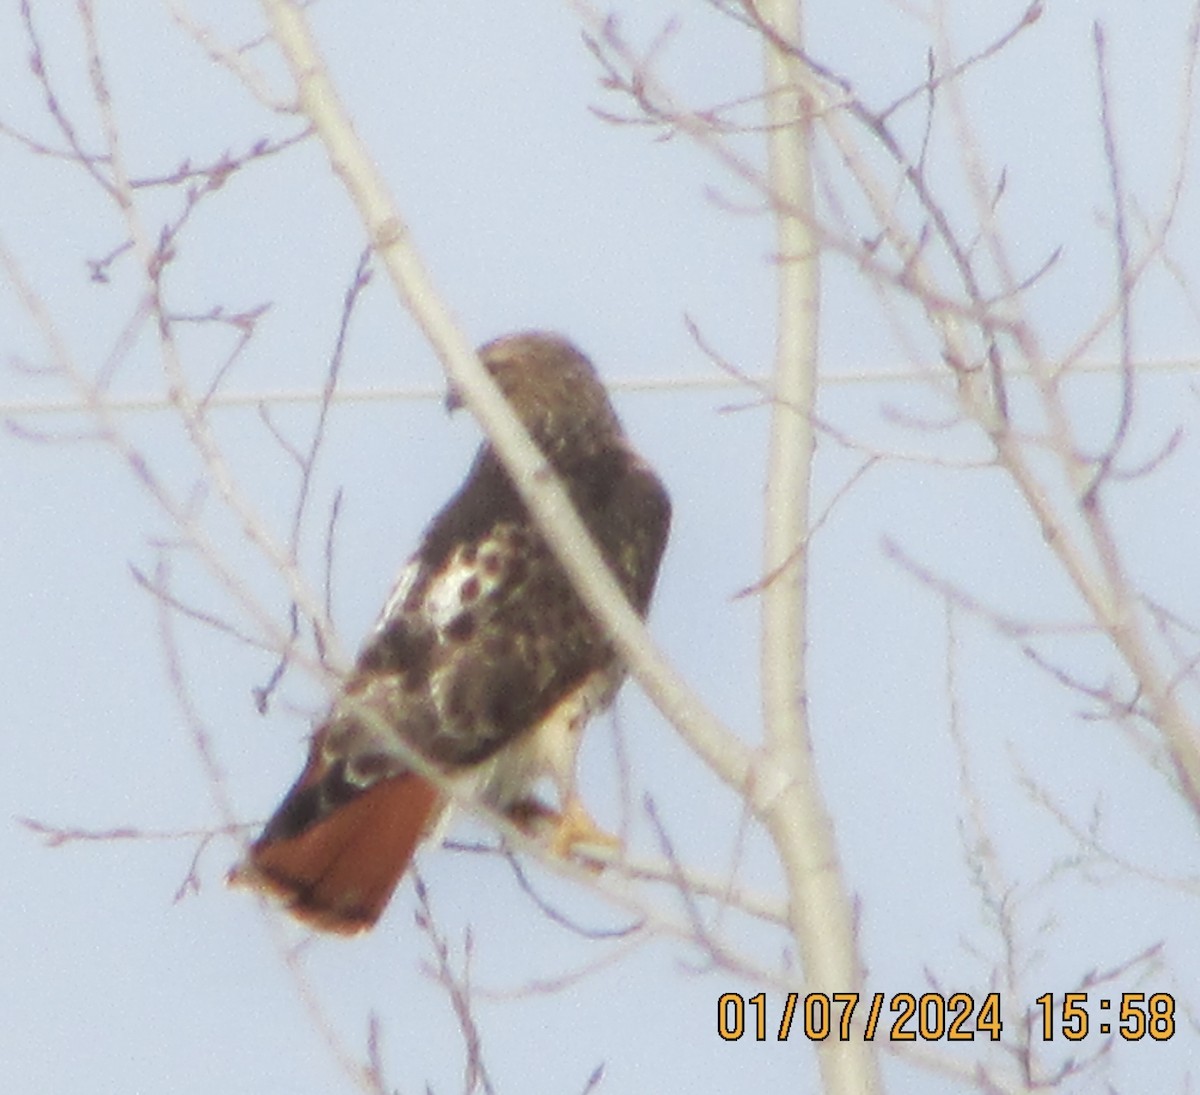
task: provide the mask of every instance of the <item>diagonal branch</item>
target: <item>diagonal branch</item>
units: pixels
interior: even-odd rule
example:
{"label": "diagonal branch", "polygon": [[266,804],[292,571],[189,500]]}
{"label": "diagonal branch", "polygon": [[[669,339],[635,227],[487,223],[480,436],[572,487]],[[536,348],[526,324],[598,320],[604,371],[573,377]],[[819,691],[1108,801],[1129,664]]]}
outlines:
{"label": "diagonal branch", "polygon": [[739,791],[746,786],[752,771],[752,753],[701,701],[653,644],[644,625],[628,603],[571,504],[565,490],[523,428],[453,320],[412,243],[410,233],[337,94],[302,10],[286,0],[261,0],[276,39],[296,82],[299,109],[309,117],[327,150],[334,172],[348,188],[372,244],[401,298],[439,356],[446,371],[501,456],[517,488],[588,607],[605,624],[623,658],[649,696],[717,775]]}

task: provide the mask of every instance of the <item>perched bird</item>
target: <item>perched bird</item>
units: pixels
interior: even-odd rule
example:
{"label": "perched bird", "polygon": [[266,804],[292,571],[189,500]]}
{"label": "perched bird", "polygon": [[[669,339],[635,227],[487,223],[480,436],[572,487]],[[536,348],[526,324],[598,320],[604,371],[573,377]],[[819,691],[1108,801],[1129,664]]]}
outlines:
{"label": "perched bird", "polygon": [[[460,791],[499,811],[564,855],[582,845],[614,842],[593,824],[575,792],[575,760],[582,730],[590,717],[611,702],[626,672],[605,631],[581,601],[523,503],[490,443],[481,446],[463,486],[431,522],[415,555],[404,569],[326,719],[312,737],[307,765],[230,879],[275,894],[299,920],[323,930],[350,934],[373,926],[388,902],[420,839],[434,829],[447,805],[447,795],[412,764],[414,750]],[[479,355],[526,429],[565,484],[573,504],[634,608],[645,616],[669,531],[670,503],[662,483],[631,447],[591,362],[570,342],[554,333],[526,332],[497,339],[483,346]],[[535,798],[533,784],[548,774],[557,788],[557,811]]]}

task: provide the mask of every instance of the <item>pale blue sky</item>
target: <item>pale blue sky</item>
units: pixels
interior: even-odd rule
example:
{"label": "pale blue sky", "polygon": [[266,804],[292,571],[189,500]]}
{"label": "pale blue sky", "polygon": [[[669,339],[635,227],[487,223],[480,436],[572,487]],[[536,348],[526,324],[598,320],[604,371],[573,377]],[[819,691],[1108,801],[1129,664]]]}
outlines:
{"label": "pale blue sky", "polygon": [[[255,901],[221,884],[237,846],[218,838],[198,858],[199,892],[172,903],[197,848],[196,840],[78,843],[50,851],[10,817],[89,829],[193,830],[217,823],[208,782],[166,678],[153,601],[133,585],[129,565],[151,571],[169,526],[112,453],[91,443],[34,443],[0,433],[0,677],[5,683],[0,799],[0,1071],[12,1092],[319,1093],[353,1089],[316,1031]],[[684,313],[741,369],[766,372],[775,333],[769,223],[698,149],[599,121],[587,107],[627,108],[603,93],[568,4],[409,2],[316,5],[310,14],[341,91],[397,198],[441,292],[475,340],[534,325],[567,331],[615,383],[715,376],[686,331]],[[859,900],[869,988],[924,992],[930,970],[945,991],[985,992],[998,944],[962,861],[957,761],[947,729],[945,617],[940,599],[884,556],[883,539],[1013,615],[1072,619],[1077,606],[1010,485],[998,474],[889,461],[846,495],[813,546],[812,705],[816,746],[850,884]],[[1200,862],[1194,819],[1130,746],[978,621],[959,619],[961,718],[1001,859],[1017,895],[1028,975],[1009,1015],[1163,940],[1164,969],[1117,985],[1200,1007],[1195,895],[1097,874],[1037,882],[1073,845],[1015,785],[1018,763],[1084,825],[1100,803],[1106,833],[1125,855],[1154,872],[1196,879]],[[814,1056],[795,1031],[787,1045],[717,1039],[719,993],[758,991],[681,944],[654,941],[559,992],[503,996],[586,967],[612,952],[543,918],[496,858],[427,848],[419,865],[457,955],[470,924],[484,1055],[499,1092],[579,1092],[602,1061],[600,1092],[816,1090]],[[1001,223],[1023,273],[1064,249],[1029,305],[1049,352],[1068,347],[1112,293],[1114,266],[1090,24],[1104,21],[1125,174],[1143,209],[1156,213],[1171,169],[1189,3],[1049,0],[1042,20],[965,87],[990,165],[1008,167]],[[615,397],[631,434],[671,487],[676,520],[651,623],[655,636],[710,705],[749,741],[758,740],[756,603],[733,595],[758,577],[766,413],[734,389],[634,390]],[[349,203],[314,142],[244,170],[201,209],[167,283],[178,311],[271,306],[226,388],[246,392],[320,385],[363,236]],[[473,422],[429,399],[337,406],[319,468],[304,560],[319,588],[322,526],[334,489],[344,489],[333,603],[343,645],[353,650],[427,520],[459,482],[479,437]],[[150,0],[98,7],[99,29],[131,171],[153,176],[295,130],[259,106]],[[363,1053],[369,1015],[378,1016],[386,1080],[400,1092],[461,1090],[462,1046],[446,996],[420,972],[430,946],[413,924],[414,890],[405,882],[376,932],[353,942],[316,940],[303,952],[313,991],[351,1051]],[[134,278],[119,264],[109,286],[90,283],[84,263],[121,243],[122,225],[78,169],[32,155],[0,133],[0,231],[88,372],[101,368],[128,317]],[[263,819],[298,770],[320,690],[292,673],[266,719],[252,705],[273,659],[190,623],[179,627],[188,683],[239,816]],[[1138,577],[1184,619],[1200,621],[1195,370],[1151,375],[1140,388],[1130,459],[1149,457],[1179,425],[1184,441],[1153,479],[1123,486],[1112,499]],[[656,850],[638,797],[650,792],[683,861],[720,876],[738,853],[739,807],[632,685],[617,711],[634,775],[633,847]],[[810,48],[880,106],[922,79],[929,34],[896,3],[810,3]],[[681,24],[662,71],[697,106],[754,92],[760,59],[754,38],[702,4],[617,3],[630,38],[643,45],[670,16]],[[929,384],[896,380],[825,388],[821,416],[873,445],[957,462],[983,451],[969,430],[916,430],[899,416],[940,419],[948,405]],[[1187,190],[1172,248],[1192,300],[1158,267],[1137,298],[1136,353],[1147,362],[1195,356],[1200,325],[1200,200]],[[836,257],[826,263],[821,360],[829,375],[914,368],[870,289]],[[342,381],[348,387],[441,387],[438,365],[379,276],[356,317]],[[251,408],[214,416],[245,491],[277,529],[287,529],[295,475]],[[33,10],[54,77],[88,147],[99,146],[74,7],[42,0]],[[15,3],[0,5],[0,121],[54,144]],[[1120,1090],[1181,1090],[1197,1038],[1182,1028],[1172,1043],[1115,1044],[1112,1078]],[[198,466],[169,415],[130,412],[120,422],[172,487],[188,493]],[[600,819],[620,824],[610,718],[589,735],[584,790]],[[212,534],[283,621],[286,598],[211,496]],[[971,54],[1016,17],[1022,4],[949,3],[960,52]],[[593,928],[627,923],[620,911],[533,866],[541,891]],[[0,293],[4,359],[45,360],[34,329],[9,291]],[[113,382],[119,394],[160,393],[159,360],[143,336]],[[1072,390],[1081,418],[1102,438],[1114,420],[1112,378],[1090,378]],[[200,327],[182,341],[196,383],[218,369],[229,340]],[[69,399],[61,383],[5,368],[0,402]],[[727,941],[772,966],[788,940],[733,916]],[[230,42],[257,31],[253,4],[193,5]],[[821,505],[840,487],[858,459],[825,442],[816,473]],[[777,869],[760,834],[750,834],[740,878],[777,892]],[[933,1094],[957,1086],[886,1058],[891,1091]],[[193,564],[177,559],[179,589],[217,612],[229,607]],[[1059,652],[1099,685],[1111,662],[1083,641]],[[56,434],[88,428],[77,416],[24,415],[23,425]],[[302,438],[313,409],[287,407],[276,420]],[[935,125],[933,171],[947,164],[951,122]],[[164,194],[149,207],[169,217],[179,195]],[[1069,1054],[1062,1041],[1042,1048],[1050,1065]],[[943,1050],[967,1061],[978,1045]],[[773,1025],[784,999],[768,992]]]}

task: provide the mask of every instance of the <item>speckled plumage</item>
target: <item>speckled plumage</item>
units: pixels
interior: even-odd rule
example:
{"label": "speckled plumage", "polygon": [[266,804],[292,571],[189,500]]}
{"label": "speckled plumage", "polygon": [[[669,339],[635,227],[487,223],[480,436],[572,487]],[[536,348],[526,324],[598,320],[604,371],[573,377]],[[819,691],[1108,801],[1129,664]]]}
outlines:
{"label": "speckled plumage", "polygon": [[[370,926],[380,914],[417,843],[441,814],[444,796],[404,758],[414,749],[465,790],[519,821],[552,817],[567,835],[557,841],[563,851],[593,831],[574,794],[574,763],[580,733],[589,716],[610,703],[625,674],[607,636],[584,606],[524,506],[494,450],[481,447],[464,485],[432,521],[416,554],[406,566],[329,715],[314,736],[307,766],[254,845],[237,878],[279,894],[299,917],[327,930],[354,931]],[[646,613],[669,529],[670,503],[661,482],[630,446],[590,361],[560,336],[531,332],[495,340],[481,349],[482,359],[539,447],[564,481],[575,507],[636,610]],[[559,814],[529,797],[533,782],[548,773],[558,786]]]}

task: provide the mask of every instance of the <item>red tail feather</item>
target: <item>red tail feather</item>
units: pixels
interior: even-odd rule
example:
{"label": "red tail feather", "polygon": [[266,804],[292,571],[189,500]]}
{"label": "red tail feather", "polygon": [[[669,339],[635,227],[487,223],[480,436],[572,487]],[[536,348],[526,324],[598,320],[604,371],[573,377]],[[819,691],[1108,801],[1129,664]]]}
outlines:
{"label": "red tail feather", "polygon": [[440,796],[435,786],[418,775],[407,773],[382,780],[292,837],[260,840],[251,848],[248,862],[232,871],[229,881],[258,888],[280,897],[297,918],[320,930],[351,934],[370,928],[382,914],[420,839],[430,826]]}

